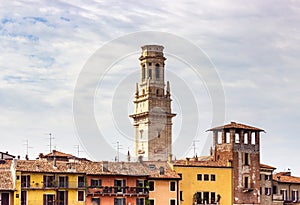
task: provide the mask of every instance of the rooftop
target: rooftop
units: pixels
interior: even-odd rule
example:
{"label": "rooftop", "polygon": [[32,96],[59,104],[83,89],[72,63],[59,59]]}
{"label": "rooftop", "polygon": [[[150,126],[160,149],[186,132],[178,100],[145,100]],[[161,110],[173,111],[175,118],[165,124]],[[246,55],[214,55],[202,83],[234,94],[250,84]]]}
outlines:
{"label": "rooftop", "polygon": [[252,131],[264,131],[264,130],[259,128],[247,125],[234,122],[230,122],[232,123],[221,126],[215,127],[208,130],[206,131],[220,131],[226,129],[242,129]]}
{"label": "rooftop", "polygon": [[11,170],[11,166],[12,160],[2,160],[0,164],[0,190],[4,190],[9,191],[7,190],[12,190],[14,189],[14,185]]}
{"label": "rooftop", "polygon": [[169,162],[159,161],[145,161],[143,163],[146,169],[150,176],[149,177],[149,178],[164,179],[180,179],[180,177],[171,167],[168,163]]}
{"label": "rooftop", "polygon": [[213,156],[200,156],[202,157],[188,158],[174,161],[174,166],[185,166],[206,167],[229,167],[228,165],[228,161],[222,160],[218,160],[214,161],[213,158]]}
{"label": "rooftop", "polygon": [[273,175],[273,180],[281,183],[295,183],[300,184],[300,177],[292,176],[291,177],[291,172],[280,172]]}

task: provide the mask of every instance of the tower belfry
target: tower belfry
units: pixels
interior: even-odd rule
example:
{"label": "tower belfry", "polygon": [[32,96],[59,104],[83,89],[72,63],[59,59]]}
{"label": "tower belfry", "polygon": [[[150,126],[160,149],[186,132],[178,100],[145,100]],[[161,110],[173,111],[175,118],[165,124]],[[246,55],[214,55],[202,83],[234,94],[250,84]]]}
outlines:
{"label": "tower belfry", "polygon": [[176,114],[171,113],[171,102],[170,85],[168,81],[165,91],[165,83],[164,79],[165,75],[164,71],[166,57],[165,59],[163,52],[164,47],[157,45],[146,45],[142,47],[142,54],[140,58],[140,84],[136,83],[136,89],[134,103],[134,114],[130,115],[134,120],[135,139],[134,150],[135,157],[143,156],[145,158],[149,160],[156,160],[167,161],[168,156],[172,154],[172,119]]}

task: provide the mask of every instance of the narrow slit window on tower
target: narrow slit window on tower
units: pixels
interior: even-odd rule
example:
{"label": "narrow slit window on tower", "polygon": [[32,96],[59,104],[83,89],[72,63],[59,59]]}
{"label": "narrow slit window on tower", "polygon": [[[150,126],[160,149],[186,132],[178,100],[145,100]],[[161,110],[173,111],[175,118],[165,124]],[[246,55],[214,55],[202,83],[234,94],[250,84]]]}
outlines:
{"label": "narrow slit window on tower", "polygon": [[145,78],[146,73],[145,72],[145,63],[142,68],[142,80],[146,79]]}
{"label": "narrow slit window on tower", "polygon": [[159,79],[160,74],[159,65],[160,64],[156,64],[155,72],[156,78],[157,79]]}
{"label": "narrow slit window on tower", "polygon": [[244,133],[244,144],[248,144],[249,143],[248,140],[248,133]]}
{"label": "narrow slit window on tower", "polygon": [[245,153],[244,156],[244,165],[249,165],[249,153]]}
{"label": "narrow slit window on tower", "polygon": [[149,69],[148,73],[149,71],[148,75],[151,80],[152,78],[152,69]]}
{"label": "narrow slit window on tower", "polygon": [[244,178],[244,188],[248,189],[249,187],[249,178],[250,177],[246,176]]}

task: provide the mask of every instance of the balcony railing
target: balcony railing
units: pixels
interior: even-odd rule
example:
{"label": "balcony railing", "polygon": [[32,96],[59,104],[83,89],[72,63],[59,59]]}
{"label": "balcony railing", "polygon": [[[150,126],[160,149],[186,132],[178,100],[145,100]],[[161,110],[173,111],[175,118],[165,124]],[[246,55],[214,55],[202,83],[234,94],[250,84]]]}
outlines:
{"label": "balcony railing", "polygon": [[62,182],[52,181],[54,182],[49,182],[45,183],[41,182],[33,182],[29,184],[21,184],[21,188],[24,189],[86,189],[87,187],[85,182],[70,181],[68,182]]}
{"label": "balcony railing", "polygon": [[106,186],[94,187],[90,187],[89,185],[88,190],[88,194],[94,194],[105,195],[113,195],[123,194],[134,195],[148,195],[149,191],[149,189],[145,187],[127,187],[129,186],[124,187]]}

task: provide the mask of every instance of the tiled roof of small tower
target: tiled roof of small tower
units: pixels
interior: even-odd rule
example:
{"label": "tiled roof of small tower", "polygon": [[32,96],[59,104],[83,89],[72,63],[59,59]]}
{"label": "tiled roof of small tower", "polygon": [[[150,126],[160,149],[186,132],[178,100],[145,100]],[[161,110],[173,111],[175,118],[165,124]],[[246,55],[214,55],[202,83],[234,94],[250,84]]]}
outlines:
{"label": "tiled roof of small tower", "polygon": [[14,189],[14,185],[11,170],[11,166],[12,160],[3,160],[0,164],[0,190],[5,190],[7,191],[12,190]]}
{"label": "tiled roof of small tower", "polygon": [[268,165],[262,164],[260,164],[260,168],[268,169],[272,169],[275,170],[276,168]]}
{"label": "tiled roof of small tower", "polygon": [[292,177],[290,172],[289,172],[280,172],[273,175],[273,180],[278,182],[285,183],[299,183],[300,185],[300,177],[293,176]]}
{"label": "tiled roof of small tower", "polygon": [[[169,162],[163,161],[145,161],[143,163],[149,174],[149,178],[164,179],[180,179],[180,176],[173,170],[172,169],[168,163]],[[163,168],[164,172],[163,170],[164,173],[160,173],[160,169]]]}
{"label": "tiled roof of small tower", "polygon": [[264,131],[264,130],[259,128],[243,124],[234,122],[230,122],[232,123],[221,126],[215,127],[208,130],[206,131],[216,131],[226,129],[241,129],[253,131]]}

